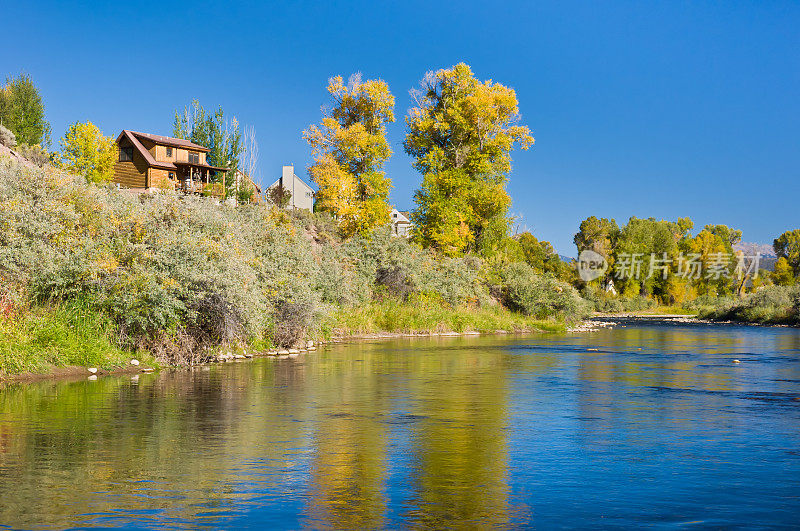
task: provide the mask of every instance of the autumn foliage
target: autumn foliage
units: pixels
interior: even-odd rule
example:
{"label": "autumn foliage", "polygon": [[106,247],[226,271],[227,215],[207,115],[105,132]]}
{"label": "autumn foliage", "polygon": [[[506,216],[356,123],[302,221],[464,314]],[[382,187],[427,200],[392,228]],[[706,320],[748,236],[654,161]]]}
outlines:
{"label": "autumn foliage", "polygon": [[361,80],[360,75],[353,75],[345,86],[341,76],[331,77],[327,89],[335,104],[325,115],[319,125],[312,125],[302,135],[311,147],[314,161],[309,170],[311,178],[318,186],[316,210],[328,212],[336,219],[341,234],[346,237],[357,234],[368,235],[374,228],[387,224],[391,208],[388,201],[391,182],[383,170],[383,165],[392,153],[386,138],[386,125],[395,121],[393,109],[395,101],[386,83],[381,80]]}
{"label": "autumn foliage", "polygon": [[515,145],[526,150],[534,141],[528,128],[518,124],[520,117],[515,90],[489,80],[483,82],[475,78],[469,66],[462,63],[450,68],[428,73],[414,94],[416,105],[405,118],[408,131],[404,144],[406,152],[414,157],[414,167],[423,174],[423,182],[415,197],[417,208],[412,215],[418,238],[422,243],[439,249],[447,255],[454,255],[468,251],[484,251],[506,235],[508,226],[507,214],[511,201],[506,189],[511,163],[510,152]]}

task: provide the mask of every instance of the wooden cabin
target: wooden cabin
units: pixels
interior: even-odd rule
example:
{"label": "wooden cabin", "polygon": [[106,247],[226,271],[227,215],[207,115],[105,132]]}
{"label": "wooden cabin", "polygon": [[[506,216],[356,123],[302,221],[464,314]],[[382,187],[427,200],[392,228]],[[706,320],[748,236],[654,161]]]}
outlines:
{"label": "wooden cabin", "polygon": [[212,166],[206,163],[207,154],[210,150],[203,146],[181,139],[131,131],[123,130],[116,139],[118,150],[118,158],[115,164],[113,181],[122,187],[144,191],[152,188],[173,189],[182,190],[189,193],[202,191],[203,187],[211,183],[215,174],[228,172],[226,168]]}

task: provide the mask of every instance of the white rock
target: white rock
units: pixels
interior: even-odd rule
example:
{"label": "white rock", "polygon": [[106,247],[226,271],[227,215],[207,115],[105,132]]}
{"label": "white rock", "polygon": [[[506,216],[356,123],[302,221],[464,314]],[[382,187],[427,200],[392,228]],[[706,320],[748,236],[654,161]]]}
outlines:
{"label": "white rock", "polygon": [[314,346],[314,342],[312,341],[307,341],[306,346],[306,348],[310,349],[311,348]]}
{"label": "white rock", "polygon": [[98,371],[98,369],[94,367],[90,367],[92,368],[88,368],[88,372],[92,374],[96,374]]}
{"label": "white rock", "polygon": [[240,354],[237,354],[233,357],[236,359],[245,359],[245,356]]}
{"label": "white rock", "polygon": [[309,351],[313,351],[317,350],[317,347],[315,346],[311,346],[306,349]]}
{"label": "white rock", "polygon": [[245,352],[244,356],[247,358],[252,358],[255,356],[251,353],[249,353]]}
{"label": "white rock", "polygon": [[295,348],[290,348],[292,349],[288,349],[288,353],[291,354],[298,354],[300,352],[299,350]]}
{"label": "white rock", "polygon": [[284,355],[288,355],[290,352],[290,350],[280,350],[276,353],[280,356]]}
{"label": "white rock", "polygon": [[134,366],[138,366],[140,364],[139,360],[136,359],[132,359],[130,362],[130,364]]}

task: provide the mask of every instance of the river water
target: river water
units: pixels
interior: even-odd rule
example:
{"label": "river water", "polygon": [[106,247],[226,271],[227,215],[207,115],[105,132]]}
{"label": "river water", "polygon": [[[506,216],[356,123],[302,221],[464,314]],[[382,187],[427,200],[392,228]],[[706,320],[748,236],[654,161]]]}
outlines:
{"label": "river water", "polygon": [[589,333],[400,340],[336,345],[292,359],[258,359],[181,371],[83,381],[9,384],[0,390],[0,525],[13,528],[128,527],[303,528],[518,527],[791,527],[800,524],[800,329],[713,325],[631,324]]}

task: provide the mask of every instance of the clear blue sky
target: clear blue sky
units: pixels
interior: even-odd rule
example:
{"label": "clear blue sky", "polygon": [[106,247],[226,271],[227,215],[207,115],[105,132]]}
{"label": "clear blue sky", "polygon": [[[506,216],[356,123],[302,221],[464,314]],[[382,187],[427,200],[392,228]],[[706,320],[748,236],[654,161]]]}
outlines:
{"label": "clear blue sky", "polygon": [[800,228],[800,5],[796,2],[646,2],[639,1],[593,2],[494,3],[372,2],[137,3],[3,2],[0,38],[0,74],[30,73],[42,91],[55,142],[71,121],[93,120],[109,136],[124,128],[170,135],[174,110],[197,97],[205,107],[221,107],[258,131],[262,180],[277,178],[282,164],[294,163],[300,176],[311,160],[300,131],[319,119],[328,76],[358,72],[386,80],[397,99],[398,122],[389,129],[395,154],[386,169],[394,181],[393,201],[400,209],[413,208],[412,196],[421,179],[402,150],[403,117],[410,104],[409,91],[427,71],[465,61],[481,79],[489,78],[516,88],[524,123],[535,133],[536,145],[528,152],[515,151],[510,184],[514,212],[538,238],[550,240],[562,254],[575,255],[572,237],[580,221],[591,215],[613,217],[623,224],[631,215],[672,219],[689,215],[697,225],[722,222],[744,230],[744,240],[768,243],[786,229]]}

